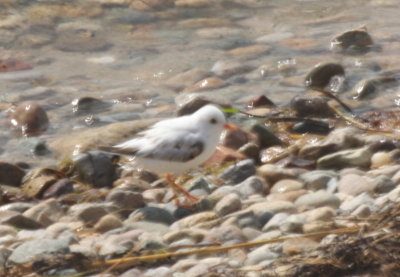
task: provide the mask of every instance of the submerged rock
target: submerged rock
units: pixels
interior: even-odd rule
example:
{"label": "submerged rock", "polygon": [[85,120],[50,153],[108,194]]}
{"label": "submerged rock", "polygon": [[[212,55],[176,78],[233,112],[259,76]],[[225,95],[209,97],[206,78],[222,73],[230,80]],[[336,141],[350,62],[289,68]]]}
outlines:
{"label": "submerged rock", "polygon": [[347,31],[335,37],[331,41],[331,47],[333,50],[354,53],[358,53],[367,51],[374,43],[371,36],[369,34],[365,29],[359,29],[357,30]]}
{"label": "submerged rock", "polygon": [[322,90],[329,86],[335,76],[345,76],[345,71],[343,66],[337,63],[320,63],[315,66],[305,77],[305,83],[306,87],[319,89]]}
{"label": "submerged rock", "polygon": [[38,104],[36,102],[28,101],[20,104],[11,110],[9,116],[11,125],[15,128],[21,131],[22,134],[26,136],[31,136],[38,135],[46,131],[49,125],[49,120],[46,111]]}

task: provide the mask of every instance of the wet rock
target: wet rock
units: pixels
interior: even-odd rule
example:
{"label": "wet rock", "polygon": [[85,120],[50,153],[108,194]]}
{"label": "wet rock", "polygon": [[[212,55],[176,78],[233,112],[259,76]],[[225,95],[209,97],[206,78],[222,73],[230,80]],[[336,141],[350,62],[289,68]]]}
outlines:
{"label": "wet rock", "polygon": [[299,197],[295,202],[295,205],[301,209],[305,210],[317,208],[326,206],[334,208],[338,208],[340,206],[341,202],[339,198],[334,195],[323,190],[318,190],[320,191],[310,193]]}
{"label": "wet rock", "polygon": [[164,209],[156,207],[147,206],[139,209],[138,209],[129,215],[128,221],[133,222],[140,220],[150,221],[155,222],[162,223],[167,225],[171,225],[175,220],[171,213]]}
{"label": "wet rock", "polygon": [[31,136],[38,135],[46,131],[49,125],[49,120],[46,112],[41,106],[34,102],[30,101],[26,102],[23,102],[13,109],[11,111],[9,115],[11,124],[13,127],[21,131],[22,134],[26,136]]}
{"label": "wet rock", "polygon": [[196,92],[212,90],[224,87],[228,85],[228,83],[221,79],[216,77],[209,77],[199,81],[193,85],[185,88],[184,91],[187,92]]}
{"label": "wet rock", "polygon": [[299,190],[304,188],[304,183],[300,181],[291,179],[281,179],[273,185],[271,189],[271,193],[283,193],[283,192]]}
{"label": "wet rock", "polygon": [[142,11],[152,11],[161,10],[175,6],[174,5],[174,1],[172,0],[133,0],[130,6],[131,8]]}
{"label": "wet rock", "polygon": [[122,227],[123,225],[122,221],[116,216],[112,214],[107,214],[100,218],[96,224],[95,223],[94,228],[97,232],[104,233],[108,231]]}
{"label": "wet rock", "polygon": [[384,77],[380,77],[376,78],[364,79],[360,81],[353,87],[352,92],[353,99],[361,100],[365,99],[379,96],[379,92],[386,89],[390,87],[393,87],[398,85],[398,79],[394,77],[388,76]]}
{"label": "wet rock", "polygon": [[24,176],[23,185],[22,190],[26,196],[34,198],[42,198],[45,191],[58,181],[60,173],[54,170],[46,168],[41,168],[29,171],[27,175]]}
{"label": "wet rock", "polygon": [[136,209],[143,207],[145,204],[142,194],[135,192],[123,190],[113,190],[107,195],[106,200],[110,202],[114,205],[119,208],[119,213],[124,214],[126,214],[131,212]]}
{"label": "wet rock", "polygon": [[274,107],[275,105],[269,98],[264,95],[258,95],[260,96],[256,96],[248,101],[245,105],[245,106],[247,109],[251,109],[259,107],[266,107],[264,106],[270,107]]}
{"label": "wet rock", "polygon": [[345,76],[345,71],[342,65],[334,63],[320,63],[315,66],[305,77],[305,83],[306,87],[312,88],[316,88],[322,90],[329,86],[334,76]]}
{"label": "wet rock", "polygon": [[258,145],[255,143],[251,142],[245,144],[238,149],[238,153],[244,155],[244,157],[246,157],[252,159],[257,163],[259,162],[259,157],[260,149]]}
{"label": "wet rock", "polygon": [[21,244],[15,248],[9,258],[9,261],[18,264],[25,264],[40,260],[46,260],[51,259],[54,255],[59,254],[67,254],[69,251],[69,243],[67,240],[59,239],[41,238],[28,241]]}
{"label": "wet rock", "polygon": [[245,144],[249,142],[250,138],[250,134],[241,129],[237,129],[235,130],[228,130],[223,134],[222,143],[225,146],[230,147],[228,148],[238,149]]}
{"label": "wet rock", "polygon": [[236,193],[231,193],[222,198],[215,206],[215,210],[219,215],[223,216],[236,211],[240,210],[241,206],[241,202],[239,197]]}
{"label": "wet rock", "polygon": [[263,125],[258,123],[255,123],[250,126],[250,131],[256,134],[258,138],[258,142],[259,142],[261,148],[267,148],[274,145],[278,145],[282,144],[282,142],[279,138]]}
{"label": "wet rock", "polygon": [[77,98],[72,101],[72,109],[73,113],[77,115],[81,115],[97,113],[103,111],[108,108],[111,104],[101,100],[91,97],[80,97],[82,98]]}
{"label": "wet rock", "polygon": [[231,76],[240,74],[248,72],[254,69],[252,66],[237,62],[220,60],[215,63],[211,69],[211,72],[218,76],[222,78],[226,78]]}
{"label": "wet rock", "polygon": [[322,97],[309,97],[297,95],[292,99],[290,103],[290,107],[294,110],[298,116],[303,117],[309,116],[328,117],[333,117],[334,113],[328,104],[329,99]]}
{"label": "wet rock", "polygon": [[55,182],[56,183],[51,184],[48,188],[43,191],[43,198],[47,198],[58,197],[65,194],[72,193],[74,190],[74,182],[69,179],[65,178],[64,179],[60,179]]}
{"label": "wet rock", "polygon": [[5,211],[0,211],[0,224],[3,224],[12,226],[16,228],[33,230],[42,228],[43,226],[34,220],[31,219],[24,216],[20,213],[15,211],[7,210]]}
{"label": "wet rock", "polygon": [[346,194],[356,196],[364,192],[372,192],[374,188],[373,180],[372,179],[368,177],[363,175],[353,174],[350,173],[345,175],[340,178],[338,185],[338,191]]}
{"label": "wet rock", "polygon": [[211,103],[211,101],[203,97],[194,97],[183,103],[181,104],[177,111],[177,115],[180,116],[194,113],[196,111],[202,107],[206,105]]}
{"label": "wet rock", "polygon": [[33,154],[36,156],[45,156],[50,154],[51,152],[48,147],[46,141],[41,138],[35,137],[31,137],[24,139],[19,145],[18,143],[18,147],[21,147],[21,149],[25,148],[28,152]]}
{"label": "wet rock", "polygon": [[54,44],[54,47],[59,50],[67,52],[85,52],[102,51],[106,50],[112,46],[96,29],[87,28],[83,23],[82,27],[72,26],[63,28],[59,30],[58,37]]}
{"label": "wet rock", "polygon": [[64,214],[63,208],[61,206],[55,199],[48,199],[50,200],[43,201],[29,209],[24,212],[23,215],[39,223],[44,226],[48,226],[58,221]]}
{"label": "wet rock", "polygon": [[25,173],[25,171],[19,167],[15,165],[5,162],[0,162],[0,183],[3,184],[13,186],[20,186],[22,182],[22,178],[24,177]]}
{"label": "wet rock", "polygon": [[317,167],[320,169],[340,169],[350,167],[369,168],[372,154],[368,146],[362,148],[356,149],[344,150],[324,156],[317,160]]}
{"label": "wet rock", "polygon": [[256,168],[253,161],[248,159],[246,160],[240,161],[237,163],[225,169],[219,177],[227,181],[227,183],[232,184],[232,185],[237,184],[243,181],[247,178],[253,175],[255,175],[256,171]]}
{"label": "wet rock", "polygon": [[335,37],[331,41],[331,47],[333,50],[342,51],[349,53],[358,53],[367,51],[374,43],[371,37],[368,32],[364,29],[355,30],[347,31]]}
{"label": "wet rock", "polygon": [[74,172],[79,180],[85,183],[93,185],[95,187],[108,187],[112,186],[113,181],[117,178],[115,170],[116,170],[115,157],[100,151],[90,151],[85,153],[81,153],[72,157],[72,161],[73,167],[72,172]]}

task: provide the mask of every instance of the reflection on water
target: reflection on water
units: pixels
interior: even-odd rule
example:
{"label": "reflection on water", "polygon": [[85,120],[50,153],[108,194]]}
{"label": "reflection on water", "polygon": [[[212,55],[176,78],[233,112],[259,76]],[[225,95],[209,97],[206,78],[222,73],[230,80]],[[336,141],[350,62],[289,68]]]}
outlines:
{"label": "reflection on water", "polygon": [[[216,1],[192,0],[146,1],[128,0],[32,1],[1,0],[0,5],[0,72],[1,108],[4,112],[13,104],[31,100],[35,101],[47,111],[51,126],[42,138],[62,136],[72,130],[119,121],[169,115],[174,103],[180,101],[184,95],[200,91],[204,95],[240,106],[253,96],[263,94],[279,105],[286,105],[294,96],[305,94],[304,75],[317,63],[333,61],[344,65],[346,73],[345,88],[340,97],[347,101],[354,101],[353,106],[365,110],[365,103],[351,100],[351,88],[361,80],[378,76],[383,72],[397,69],[399,19],[396,0],[346,1],[281,1],[234,0]],[[366,26],[377,47],[363,53],[353,54],[335,52],[330,49],[330,40],[346,31]],[[1,136],[5,159],[18,160],[26,157],[26,153],[18,154],[20,138],[11,132]],[[378,108],[398,106],[397,89],[392,87],[377,92],[380,97],[372,96],[370,105]],[[73,112],[77,107],[71,104],[85,97],[95,98],[95,103],[102,102],[101,108],[85,113]],[[2,116],[4,127],[8,119],[3,111]],[[207,85],[198,84],[207,77]]]}

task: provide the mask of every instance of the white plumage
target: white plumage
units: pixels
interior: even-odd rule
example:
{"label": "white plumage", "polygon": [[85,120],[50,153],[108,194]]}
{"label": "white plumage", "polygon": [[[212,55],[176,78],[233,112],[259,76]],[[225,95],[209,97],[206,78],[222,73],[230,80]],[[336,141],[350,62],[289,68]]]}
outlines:
{"label": "white plumage", "polygon": [[221,134],[224,128],[232,128],[232,125],[226,123],[225,117],[223,113],[217,106],[209,104],[201,108],[192,114],[170,119],[160,121],[153,125],[148,129],[139,133],[139,137],[119,144],[112,147],[103,148],[103,150],[133,156],[133,161],[141,168],[160,174],[168,173],[175,174],[180,174],[203,163],[213,154],[218,143]]}

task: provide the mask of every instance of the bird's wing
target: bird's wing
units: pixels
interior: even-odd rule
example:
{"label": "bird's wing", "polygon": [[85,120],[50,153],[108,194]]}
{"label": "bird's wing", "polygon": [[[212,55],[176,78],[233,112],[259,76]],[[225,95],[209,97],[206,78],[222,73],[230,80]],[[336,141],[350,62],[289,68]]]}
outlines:
{"label": "bird's wing", "polygon": [[176,162],[186,162],[191,160],[197,157],[203,152],[205,147],[204,142],[196,133],[180,132],[175,132],[172,134],[164,134],[164,136],[158,140],[154,140],[154,144],[151,144],[147,147],[140,149],[136,154],[136,156],[152,159],[159,160],[171,161]]}
{"label": "bird's wing", "polygon": [[133,156],[138,152],[138,149],[136,148],[125,147],[125,148],[114,146],[100,146],[98,149],[102,151],[118,154],[124,155]]}
{"label": "bird's wing", "polygon": [[192,132],[185,129],[180,130],[178,129],[171,129],[157,128],[157,130],[151,129],[144,132],[145,136],[130,140],[112,147],[101,147],[100,150],[124,155],[128,155],[151,159],[160,160],[180,162],[185,162],[193,159],[202,153],[205,147],[204,142],[197,132]]}

